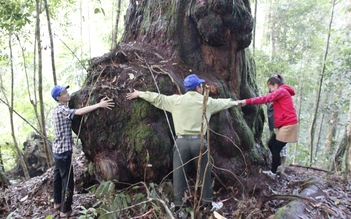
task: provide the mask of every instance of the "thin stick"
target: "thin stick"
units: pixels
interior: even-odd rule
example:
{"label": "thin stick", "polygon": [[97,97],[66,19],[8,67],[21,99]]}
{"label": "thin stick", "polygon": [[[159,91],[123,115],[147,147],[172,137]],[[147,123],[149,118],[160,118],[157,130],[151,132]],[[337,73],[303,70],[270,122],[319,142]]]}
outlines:
{"label": "thin stick", "polygon": [[[201,131],[201,143],[199,157],[198,162],[196,179],[194,195],[194,210],[196,211],[198,203],[197,196],[197,190],[199,182],[201,169],[202,153],[202,152],[204,149],[204,138],[203,129],[204,124],[203,123],[206,118],[206,106],[209,94],[209,86],[205,85],[205,89],[203,101],[202,112]],[[204,171],[202,182],[202,188],[200,196],[200,200],[201,200],[204,182],[206,171]],[[205,170],[207,170],[207,164],[205,168]],[[209,156],[209,149],[207,152]]]}

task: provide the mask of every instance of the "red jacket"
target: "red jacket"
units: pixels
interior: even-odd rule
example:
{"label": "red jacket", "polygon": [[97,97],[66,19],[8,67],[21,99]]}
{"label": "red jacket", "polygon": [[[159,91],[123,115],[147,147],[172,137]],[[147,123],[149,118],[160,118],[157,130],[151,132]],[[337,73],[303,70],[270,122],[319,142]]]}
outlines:
{"label": "red jacket", "polygon": [[290,125],[297,124],[298,122],[296,111],[294,107],[292,96],[294,96],[295,92],[293,88],[287,85],[281,85],[277,90],[264,96],[256,97],[254,98],[246,99],[246,102],[248,105],[253,104],[265,104],[269,102],[273,102],[274,112],[274,124],[276,128],[281,128],[279,127]]}

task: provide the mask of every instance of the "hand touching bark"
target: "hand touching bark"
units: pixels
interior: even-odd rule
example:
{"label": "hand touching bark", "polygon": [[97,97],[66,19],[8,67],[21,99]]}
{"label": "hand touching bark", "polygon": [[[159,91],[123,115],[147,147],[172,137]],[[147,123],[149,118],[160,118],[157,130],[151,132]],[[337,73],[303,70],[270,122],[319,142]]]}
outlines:
{"label": "hand touching bark", "polygon": [[111,108],[113,108],[115,104],[112,99],[109,99],[106,97],[102,99],[101,100],[99,103],[99,107],[101,108],[105,108],[111,110],[113,109]]}
{"label": "hand touching bark", "polygon": [[134,92],[130,93],[126,93],[128,94],[126,96],[128,100],[131,100],[139,97],[139,91],[134,89]]}

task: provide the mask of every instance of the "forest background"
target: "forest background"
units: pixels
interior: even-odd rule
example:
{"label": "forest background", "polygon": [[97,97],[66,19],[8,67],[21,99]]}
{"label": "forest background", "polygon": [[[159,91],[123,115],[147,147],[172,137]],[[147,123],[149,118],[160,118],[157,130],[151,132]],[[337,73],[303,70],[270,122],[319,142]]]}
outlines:
{"label": "forest background", "polygon": [[[73,0],[65,1],[55,0],[48,2],[44,0],[42,6],[39,1],[3,0],[0,3],[0,117],[0,128],[2,132],[0,136],[0,159],[5,171],[14,167],[20,160],[18,154],[23,152],[23,143],[34,133],[47,135],[48,139],[53,139],[53,130],[51,112],[57,103],[52,99],[50,92],[54,84],[70,85],[70,93],[78,90],[85,79],[89,61],[110,51],[116,44],[123,33],[124,25],[123,17],[130,1],[125,0]],[[250,49],[256,61],[257,80],[261,95],[267,93],[266,81],[271,75],[280,74],[285,78],[285,83],[295,88],[296,92],[294,99],[300,123],[299,130],[299,142],[288,145],[287,164],[291,163],[333,170],[337,161],[344,164],[349,152],[344,143],[347,137],[348,113],[350,113],[351,51],[351,37],[350,33],[351,19],[351,1],[304,0],[295,1],[279,0],[262,0],[260,1],[251,1],[252,14],[256,22]],[[268,127],[264,136],[268,136]]]}

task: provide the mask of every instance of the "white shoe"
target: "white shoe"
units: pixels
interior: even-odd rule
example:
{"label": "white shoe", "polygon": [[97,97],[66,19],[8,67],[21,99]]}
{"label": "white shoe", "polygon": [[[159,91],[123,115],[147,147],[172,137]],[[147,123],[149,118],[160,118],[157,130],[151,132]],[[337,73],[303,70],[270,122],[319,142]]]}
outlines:
{"label": "white shoe", "polygon": [[272,172],[270,170],[268,171],[263,171],[261,172],[269,176],[273,179],[277,178],[276,177],[276,174]]}
{"label": "white shoe", "polygon": [[282,165],[281,165],[277,167],[277,173],[284,173],[284,171],[285,167]]}

